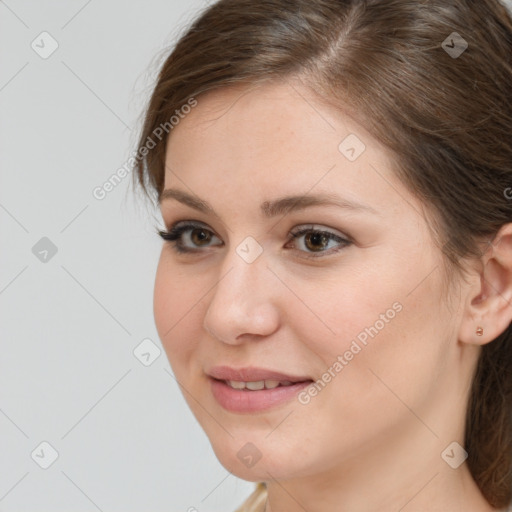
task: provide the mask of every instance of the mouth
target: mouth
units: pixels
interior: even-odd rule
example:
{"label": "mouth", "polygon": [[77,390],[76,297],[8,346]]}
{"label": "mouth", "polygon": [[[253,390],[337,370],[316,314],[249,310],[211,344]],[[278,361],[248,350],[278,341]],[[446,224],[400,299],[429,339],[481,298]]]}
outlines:
{"label": "mouth", "polygon": [[237,413],[251,413],[263,411],[281,406],[290,401],[303,389],[314,381],[309,377],[288,375],[275,371],[257,368],[245,368],[237,369],[226,367],[214,367],[208,372],[212,393],[217,402],[226,410]]}
{"label": "mouth", "polygon": [[310,376],[302,376],[285,374],[275,370],[256,367],[249,367],[235,368],[227,366],[214,366],[209,371],[205,372],[211,377],[218,380],[237,382],[251,383],[265,381],[276,381],[279,383],[294,383],[312,380]]}
{"label": "mouth", "polygon": [[281,381],[273,380],[247,381],[222,380],[219,382],[223,382],[232,388],[238,390],[257,391],[265,389],[274,389],[280,387],[288,387],[297,384],[297,382],[293,382],[286,380]]}

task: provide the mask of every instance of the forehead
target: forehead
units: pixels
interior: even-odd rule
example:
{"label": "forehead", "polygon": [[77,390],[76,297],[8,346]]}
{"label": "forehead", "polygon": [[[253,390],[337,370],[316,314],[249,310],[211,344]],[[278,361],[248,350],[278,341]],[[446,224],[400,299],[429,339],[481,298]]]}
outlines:
{"label": "forehead", "polygon": [[263,202],[271,195],[304,194],[311,190],[318,192],[342,192],[345,197],[369,203],[377,208],[396,205],[396,193],[392,187],[401,187],[391,172],[391,156],[369,133],[352,118],[320,103],[309,90],[295,82],[280,82],[254,86],[238,86],[225,88],[210,92],[197,98],[197,105],[171,132],[167,146],[165,188],[174,187],[189,188],[200,196],[206,196],[197,189],[208,183],[223,184],[223,189],[215,189],[216,194],[244,195],[247,199],[254,197]]}
{"label": "forehead", "polygon": [[[248,149],[270,144],[275,145],[285,141],[288,147],[298,144],[295,150],[299,150],[305,136],[313,140],[319,135],[326,138],[325,143],[336,142],[340,125],[345,128],[344,120],[338,116],[335,123],[330,117],[334,117],[334,112],[329,113],[325,107],[320,107],[307,89],[291,80],[286,82],[272,82],[264,84],[238,85],[219,89],[200,96],[196,108],[180,122],[179,129],[175,129],[170,136],[170,145],[173,139],[181,139],[193,135],[196,141],[203,138],[205,142],[222,138],[224,143],[245,141],[251,143]],[[365,139],[370,136],[365,133]],[[178,140],[181,145],[184,141]]]}

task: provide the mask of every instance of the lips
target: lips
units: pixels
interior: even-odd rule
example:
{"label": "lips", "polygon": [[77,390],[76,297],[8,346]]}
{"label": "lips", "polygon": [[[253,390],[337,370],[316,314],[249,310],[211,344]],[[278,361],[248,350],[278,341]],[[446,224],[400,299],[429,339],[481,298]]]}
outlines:
{"label": "lips", "polygon": [[254,367],[234,368],[226,366],[214,366],[207,373],[209,376],[215,379],[225,381],[247,382],[270,381],[277,381],[281,383],[295,383],[312,381],[311,377],[286,374],[276,371],[268,369]]}
{"label": "lips", "polygon": [[312,379],[306,376],[287,374],[274,370],[254,367],[234,368],[226,366],[215,366],[206,372],[210,380],[211,391],[218,404],[226,410],[235,413],[262,413],[268,410],[291,403],[300,391],[311,384]]}

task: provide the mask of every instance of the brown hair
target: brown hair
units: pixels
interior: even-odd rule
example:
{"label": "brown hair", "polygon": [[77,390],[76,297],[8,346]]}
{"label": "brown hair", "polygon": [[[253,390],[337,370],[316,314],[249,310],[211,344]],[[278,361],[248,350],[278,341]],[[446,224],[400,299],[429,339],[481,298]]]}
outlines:
{"label": "brown hair", "polygon": [[[164,185],[166,137],[174,125],[168,120],[205,92],[236,84],[253,84],[299,76],[326,105],[348,112],[395,155],[395,170],[402,183],[425,204],[438,243],[446,257],[447,268],[462,272],[461,258],[482,256],[478,243],[492,238],[503,224],[512,222],[512,202],[504,191],[512,185],[512,19],[498,0],[245,0],[221,0],[207,8],[182,35],[162,67],[146,113],[139,142],[135,178],[149,197],[148,187],[159,197]],[[483,346],[472,383],[466,419],[465,447],[468,452],[468,466],[481,491],[493,507],[505,507],[512,499],[512,328],[508,327],[498,338]],[[469,45],[460,56],[449,52],[460,35]]]}

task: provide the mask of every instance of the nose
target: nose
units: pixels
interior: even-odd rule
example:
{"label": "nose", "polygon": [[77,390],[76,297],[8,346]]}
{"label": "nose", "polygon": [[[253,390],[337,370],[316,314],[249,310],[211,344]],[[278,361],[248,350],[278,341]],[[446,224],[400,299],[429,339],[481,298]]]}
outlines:
{"label": "nose", "polygon": [[203,326],[206,331],[215,338],[227,344],[237,345],[252,339],[270,335],[278,329],[280,318],[278,312],[277,297],[278,283],[274,275],[268,268],[263,254],[252,263],[248,263],[234,252],[231,258],[225,260],[224,270],[219,280],[213,289],[211,299],[204,318]]}

